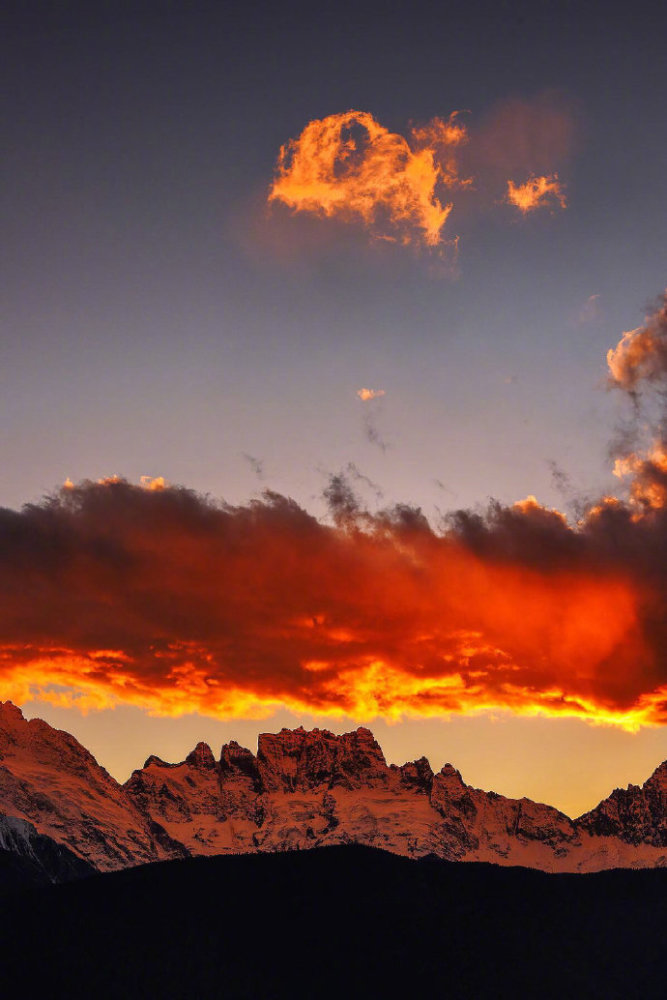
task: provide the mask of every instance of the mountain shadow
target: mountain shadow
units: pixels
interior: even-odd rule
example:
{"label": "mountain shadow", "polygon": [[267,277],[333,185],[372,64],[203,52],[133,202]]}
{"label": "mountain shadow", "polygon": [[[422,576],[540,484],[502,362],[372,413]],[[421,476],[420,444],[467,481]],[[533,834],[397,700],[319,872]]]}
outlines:
{"label": "mountain shadow", "polygon": [[11,995],[134,1000],[208,1000],[212,998],[362,997],[515,998],[663,998],[667,973],[664,933],[667,917],[667,870],[619,870],[587,875],[554,874],[476,863],[463,865],[435,859],[412,860],[373,849],[351,845],[296,852],[189,859],[152,864],[44,889],[32,890],[6,898],[0,919],[0,975]]}

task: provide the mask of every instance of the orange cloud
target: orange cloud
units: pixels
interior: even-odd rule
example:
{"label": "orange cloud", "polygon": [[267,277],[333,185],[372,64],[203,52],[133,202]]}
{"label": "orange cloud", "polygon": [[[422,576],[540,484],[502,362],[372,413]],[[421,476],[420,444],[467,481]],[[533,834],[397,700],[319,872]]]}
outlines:
{"label": "orange cloud", "polygon": [[[641,426],[637,423],[626,433],[621,452],[617,456],[613,472],[621,479],[629,482],[628,490],[631,504],[635,507],[635,518],[641,518],[648,510],[664,510],[667,506],[667,442],[664,437],[667,426],[667,290],[642,326],[624,333],[616,347],[607,352],[610,385],[626,391],[635,402],[635,419],[638,415],[645,399],[649,404]],[[640,438],[644,446],[631,448],[632,439]]]}
{"label": "orange cloud", "polygon": [[[327,217],[339,216],[345,219],[360,219],[378,236],[406,244],[413,243],[434,247],[442,241],[442,231],[452,208],[451,204],[442,204],[435,192],[438,184],[452,184],[456,178],[436,161],[434,149],[425,143],[425,135],[421,135],[412,148],[406,139],[381,125],[368,112],[350,111],[310,122],[297,139],[289,141],[280,151],[275,178],[269,194],[269,201],[281,201],[295,211],[308,211]],[[452,126],[450,135],[443,123],[438,135],[443,144],[460,143],[463,127]]]}
{"label": "orange cloud", "polygon": [[150,490],[160,490],[166,488],[167,483],[164,477],[154,477],[146,475],[140,476],[140,485],[144,488]]}
{"label": "orange cloud", "polygon": [[380,389],[376,390],[367,388],[362,388],[357,390],[357,394],[362,401],[368,401],[385,395],[385,389]]}
{"label": "orange cloud", "polygon": [[608,351],[607,360],[612,384],[629,391],[634,391],[642,381],[655,382],[667,380],[667,289],[654,312],[648,316],[642,326],[630,331],[625,332],[616,347]]}
{"label": "orange cloud", "polygon": [[642,509],[661,510],[667,508],[667,448],[664,442],[656,441],[647,454],[631,453],[616,458],[613,472],[619,478],[624,479],[630,477],[630,496],[633,503]]}
{"label": "orange cloud", "polygon": [[520,210],[523,214],[557,203],[562,208],[566,208],[566,198],[556,173],[549,176],[532,176],[524,184],[516,185],[512,180],[508,180],[506,200]]}
{"label": "orange cloud", "polygon": [[[553,167],[568,156],[572,142],[572,117],[554,96],[547,94],[530,101],[506,101],[481,126],[477,134],[469,132],[458,111],[412,127],[405,136],[389,131],[368,112],[352,110],[309,122],[298,137],[281,147],[268,202],[284,204],[295,212],[362,223],[374,237],[435,250],[445,243],[443,232],[454,207],[454,194],[464,217],[473,205],[493,207],[505,191],[505,198],[525,212],[550,203],[566,207],[565,195]],[[529,173],[529,179],[522,186],[506,180],[510,173]],[[456,249],[457,237],[447,240]]]}
{"label": "orange cloud", "polygon": [[667,721],[667,641],[664,618],[665,566],[660,554],[667,533],[664,508],[638,511],[619,502],[600,506],[576,528],[532,498],[509,508],[494,505],[485,516],[458,511],[443,532],[435,532],[418,511],[402,506],[372,515],[363,509],[342,482],[328,492],[335,524],[321,523],[290,500],[270,492],[245,506],[229,507],[172,485],[151,491],[114,479],[65,488],[42,504],[0,513],[0,679],[5,696],[23,703],[36,696],[86,709],[127,702],[169,716],[195,711],[222,716],[266,716],[281,705],[296,711],[367,718],[505,710],[523,714],[572,715],[629,727]]}
{"label": "orange cloud", "polygon": [[[334,476],[325,492],[333,524],[320,522],[290,500],[270,491],[245,506],[233,507],[147,477],[136,487],[117,476],[76,485],[69,481],[53,496],[16,512],[0,508],[0,680],[5,696],[22,704],[34,697],[87,710],[125,702],[168,716],[194,711],[221,716],[266,716],[281,705],[296,711],[371,719],[505,710],[530,715],[573,716],[632,729],[667,722],[667,453],[662,412],[650,450],[619,455],[614,472],[627,483],[627,501],[606,495],[575,524],[530,496],[508,507],[493,502],[485,513],[455,510],[437,532],[418,510],[402,504],[373,514],[363,508],[345,476]],[[620,386],[635,394],[643,379],[665,405],[665,299],[641,329],[625,335],[609,359],[611,373]],[[349,476],[364,479],[352,465]]]}

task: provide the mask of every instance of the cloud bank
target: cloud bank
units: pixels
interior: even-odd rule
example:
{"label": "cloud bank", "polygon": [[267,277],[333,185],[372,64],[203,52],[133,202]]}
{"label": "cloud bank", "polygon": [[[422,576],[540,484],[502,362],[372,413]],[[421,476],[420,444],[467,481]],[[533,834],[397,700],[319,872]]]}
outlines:
{"label": "cloud bank", "polygon": [[531,498],[509,508],[494,503],[484,514],[458,510],[436,531],[416,509],[401,505],[373,514],[363,509],[345,477],[336,477],[328,491],[332,523],[318,521],[289,498],[266,491],[261,499],[236,508],[174,486],[152,491],[119,480],[75,485],[21,511],[0,510],[0,677],[5,695],[22,703],[33,697],[88,708],[130,703],[167,716],[196,711],[218,716],[265,716],[281,705],[296,711],[371,719],[508,709],[516,713],[578,716],[630,727],[667,721],[667,625],[665,621],[667,514],[664,503],[601,502],[575,527]]}

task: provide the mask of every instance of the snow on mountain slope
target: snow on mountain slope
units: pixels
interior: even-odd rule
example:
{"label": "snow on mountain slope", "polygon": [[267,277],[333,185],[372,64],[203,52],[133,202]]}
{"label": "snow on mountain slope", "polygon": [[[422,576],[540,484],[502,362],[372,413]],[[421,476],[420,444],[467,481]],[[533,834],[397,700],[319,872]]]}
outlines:
{"label": "snow on mountain slope", "polygon": [[152,755],[121,787],[74,738],[36,719],[28,723],[11,703],[0,705],[0,810],[33,822],[36,828],[103,870],[179,856],[302,849],[320,845],[360,843],[414,858],[431,854],[450,860],[483,861],[555,871],[594,871],[614,867],[667,866],[667,762],[643,786],[615,792],[588,815],[574,821],[552,807],[525,798],[516,800],[467,786],[458,771],[449,763],[436,775],[425,758],[399,766],[388,765],[371,732],[363,727],[339,737],[325,730],[288,730],[259,736],[257,755],[233,742],[223,746],[218,761],[209,746],[202,742],[179,764],[169,764]]}
{"label": "snow on mountain slope", "polygon": [[119,785],[71,735],[53,728],[41,720],[28,721],[12,703],[0,703],[0,811],[32,823],[39,832],[66,846],[100,870],[108,870],[173,856],[179,853],[137,808]]}
{"label": "snow on mountain slope", "polygon": [[[433,853],[438,847],[427,789],[432,776],[428,762],[388,768],[381,750],[368,729],[338,737],[326,731],[298,729],[260,735],[257,757],[234,742],[222,747],[220,763],[216,763],[209,748],[202,744],[180,765],[169,765],[150,757],[143,770],[135,771],[125,787],[131,798],[166,829],[172,838],[180,840],[192,853],[207,854],[264,850],[274,851],[324,844],[359,842],[387,848],[407,855]],[[425,763],[425,782],[419,777]]]}
{"label": "snow on mountain slope", "polygon": [[223,746],[218,764],[208,746],[200,743],[182,764],[169,765],[152,756],[124,785],[132,800],[194,854],[283,850],[355,842],[415,857],[432,854],[451,860],[475,860],[534,867],[549,871],[585,871],[618,866],[648,866],[665,864],[665,852],[649,841],[631,847],[618,836],[596,837],[554,808],[525,799],[515,800],[469,787],[450,764],[434,775],[426,758],[399,767],[387,764],[379,746],[367,728],[339,736],[320,730],[298,730],[259,735],[257,756],[234,743]]}
{"label": "snow on mountain slope", "polygon": [[63,845],[38,832],[33,825],[19,818],[0,814],[0,892],[29,885],[43,885],[85,876],[94,872],[93,868]]}

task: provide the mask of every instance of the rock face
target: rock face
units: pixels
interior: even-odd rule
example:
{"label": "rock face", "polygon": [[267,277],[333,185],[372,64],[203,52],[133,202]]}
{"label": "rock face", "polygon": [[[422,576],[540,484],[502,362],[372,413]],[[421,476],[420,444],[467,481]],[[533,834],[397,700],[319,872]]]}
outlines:
{"label": "rock face", "polygon": [[367,728],[338,737],[327,731],[299,729],[259,735],[257,756],[233,742],[222,747],[219,763],[202,767],[192,754],[181,764],[172,766],[150,757],[143,769],[135,772],[124,787],[134,803],[164,827],[171,838],[184,844],[194,854],[306,848],[316,844],[363,843],[387,848],[401,854],[418,855],[437,852],[438,836],[432,828],[435,816],[428,797],[433,776],[426,760],[400,768],[387,765],[381,749]]}
{"label": "rock face", "polygon": [[171,844],[163,831],[139,810],[122,788],[81,744],[69,734],[55,729],[39,719],[27,721],[18,708],[8,702],[0,704],[0,812],[30,822],[41,833],[64,845],[99,870],[108,870],[184,854],[181,847]]}
{"label": "rock face", "polygon": [[618,838],[625,843],[634,846],[645,844],[660,848],[667,848],[667,761],[659,766],[643,786],[630,785],[625,789],[616,789],[592,811],[582,816],[578,821],[579,826],[593,835]]}
{"label": "rock face", "polygon": [[63,845],[38,832],[33,825],[16,817],[0,815],[0,892],[7,891],[20,887],[44,885],[71,880],[94,873],[95,869]]}
{"label": "rock face", "polygon": [[466,786],[459,772],[449,763],[436,775],[425,758],[399,766],[387,764],[381,749],[368,728],[337,736],[325,730],[288,730],[259,736],[257,755],[233,742],[223,746],[218,760],[208,745],[200,742],[181,764],[169,764],[154,755],[120,787],[75,739],[36,719],[27,723],[18,709],[8,703],[0,708],[0,809],[34,823],[35,827],[103,870],[172,857],[301,849],[313,846],[358,843],[413,857],[432,855],[451,860],[484,861],[556,871],[593,871],[614,867],[667,866],[667,762],[642,787],[615,792],[592,812],[574,821],[552,807],[524,799],[517,800]]}
{"label": "rock face", "polygon": [[667,823],[667,803],[651,792],[654,811],[646,822],[640,839],[633,841],[612,828],[596,831],[585,822],[574,821],[554,808],[525,799],[515,800],[469,787],[449,763],[436,775],[425,758],[399,766],[387,765],[381,749],[367,728],[337,737],[328,731],[299,729],[259,735],[257,756],[233,742],[222,747],[219,763],[214,761],[210,748],[200,744],[183,763],[171,766],[152,756],[123,786],[138,808],[163,826],[172,840],[182,843],[192,854],[289,850],[329,844],[361,843],[413,857],[433,854],[450,860],[483,861],[539,868],[548,871],[593,871],[611,867],[666,865],[667,851],[655,832]]}

